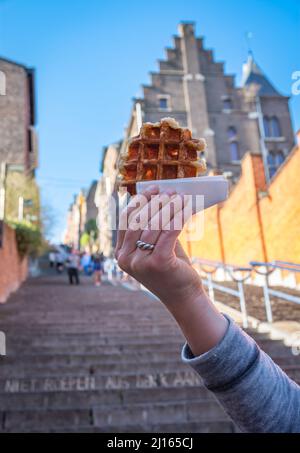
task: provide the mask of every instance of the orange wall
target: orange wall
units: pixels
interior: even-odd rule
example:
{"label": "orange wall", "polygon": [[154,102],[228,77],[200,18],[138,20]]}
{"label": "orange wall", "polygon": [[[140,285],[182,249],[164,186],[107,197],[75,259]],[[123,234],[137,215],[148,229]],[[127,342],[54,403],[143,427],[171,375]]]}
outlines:
{"label": "orange wall", "polygon": [[269,260],[278,259],[300,263],[300,148],[293,154],[281,171],[277,174],[276,179],[269,189],[269,197],[262,199],[260,203],[266,240],[267,250]]}
{"label": "orange wall", "polygon": [[[293,151],[267,189],[265,182],[264,170],[261,156],[248,153],[242,161],[242,173],[240,179],[231,192],[227,201],[217,207],[213,207],[205,211],[205,220],[204,236],[201,240],[191,242],[187,248],[187,236],[185,232],[180,236],[184,246],[193,257],[199,257],[234,264],[246,265],[250,260],[270,261],[275,259],[300,263],[300,146]],[[300,140],[300,133],[297,139]]]}
{"label": "orange wall", "polygon": [[17,249],[15,234],[14,230],[4,224],[4,235],[2,248],[0,248],[0,303],[5,302],[10,293],[18,289],[21,283],[26,279],[27,273],[27,259],[20,260]]}

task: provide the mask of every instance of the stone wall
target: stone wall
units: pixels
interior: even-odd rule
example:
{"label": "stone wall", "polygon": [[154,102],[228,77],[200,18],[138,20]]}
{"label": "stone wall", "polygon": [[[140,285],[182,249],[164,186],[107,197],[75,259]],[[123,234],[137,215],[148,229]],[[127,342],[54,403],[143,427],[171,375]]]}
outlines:
{"label": "stone wall", "polygon": [[14,230],[4,224],[2,248],[0,248],[0,303],[5,302],[10,294],[18,289],[19,287],[27,277],[28,265],[27,259],[25,258],[21,260],[18,253],[15,234]]}

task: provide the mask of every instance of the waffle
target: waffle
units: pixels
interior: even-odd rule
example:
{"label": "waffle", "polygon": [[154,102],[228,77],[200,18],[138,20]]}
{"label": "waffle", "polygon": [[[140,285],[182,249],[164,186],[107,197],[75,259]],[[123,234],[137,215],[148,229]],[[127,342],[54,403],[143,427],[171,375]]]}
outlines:
{"label": "waffle", "polygon": [[141,127],[140,134],[129,141],[126,153],[120,156],[119,163],[119,186],[126,187],[128,192],[132,195],[136,194],[136,182],[141,181],[195,177],[206,172],[206,167],[205,160],[202,156],[206,146],[205,139],[192,139],[192,135],[189,129],[182,129],[174,119],[170,118],[164,118],[158,123],[146,123]]}

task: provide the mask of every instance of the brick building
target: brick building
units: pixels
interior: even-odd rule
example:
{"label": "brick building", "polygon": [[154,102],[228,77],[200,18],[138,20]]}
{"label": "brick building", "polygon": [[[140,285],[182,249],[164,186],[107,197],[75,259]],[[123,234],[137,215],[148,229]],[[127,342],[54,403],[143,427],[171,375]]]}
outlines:
{"label": "brick building", "polygon": [[[187,126],[192,130],[195,137],[205,137],[208,143],[207,158],[209,168],[217,168],[234,177],[240,173],[240,161],[247,151],[260,152],[264,160],[267,179],[272,176],[294,145],[294,139],[289,108],[289,97],[281,95],[264,74],[250,54],[243,68],[242,86],[236,87],[234,76],[224,73],[224,63],[215,61],[213,51],[204,47],[203,37],[196,37],[194,23],[184,23],[179,24],[179,35],[174,37],[174,46],[166,49],[166,58],[159,61],[159,71],[150,73],[151,83],[143,86],[143,97],[134,100],[129,123],[126,133],[126,139],[137,134],[140,124],[148,121],[155,122],[166,116],[174,117],[183,126]],[[127,145],[125,139],[123,148]]]}
{"label": "brick building", "polygon": [[23,202],[22,212],[24,209],[24,196],[32,205],[27,214],[30,220],[35,219],[34,224],[39,222],[39,191],[34,179],[34,174],[37,163],[37,141],[35,131],[36,118],[34,88],[34,70],[0,57],[0,163],[1,167],[0,178],[0,189],[1,193],[0,206],[0,303],[6,300],[8,296],[12,291],[16,290],[26,277],[27,273],[27,258],[21,259],[18,253],[15,232],[2,221],[16,219],[20,213],[19,203],[21,198]]}
{"label": "brick building", "polygon": [[28,174],[33,172],[37,165],[37,140],[35,130],[36,117],[35,106],[34,79],[34,70],[22,65],[0,57],[0,162],[5,162],[10,165],[17,167],[19,171],[23,171]]}

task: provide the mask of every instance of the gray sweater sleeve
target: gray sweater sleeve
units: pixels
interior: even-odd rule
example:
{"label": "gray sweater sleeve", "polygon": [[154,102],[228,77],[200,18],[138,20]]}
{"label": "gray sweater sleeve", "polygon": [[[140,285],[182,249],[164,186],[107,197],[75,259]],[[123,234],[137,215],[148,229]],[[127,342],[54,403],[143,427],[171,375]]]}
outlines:
{"label": "gray sweater sleeve", "polygon": [[222,341],[208,352],[198,357],[194,357],[188,345],[184,346],[182,353],[182,360],[192,366],[201,377],[206,387],[214,394],[226,411],[242,432],[263,433],[300,433],[300,387],[294,382],[272,361],[270,357],[259,348],[255,341],[239,328],[231,319],[226,316],[229,322],[229,327]]}

